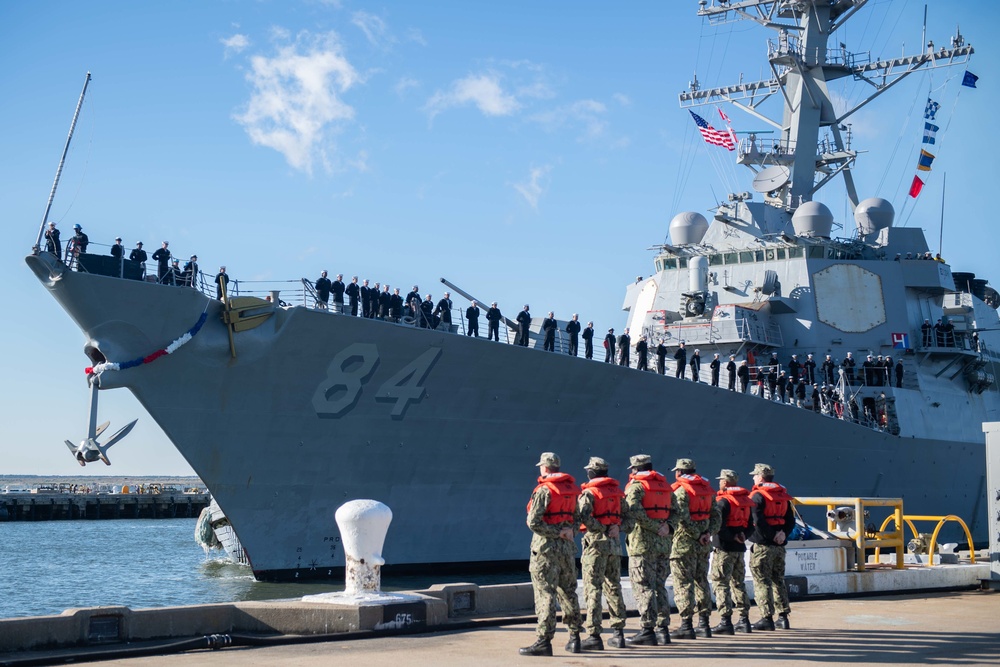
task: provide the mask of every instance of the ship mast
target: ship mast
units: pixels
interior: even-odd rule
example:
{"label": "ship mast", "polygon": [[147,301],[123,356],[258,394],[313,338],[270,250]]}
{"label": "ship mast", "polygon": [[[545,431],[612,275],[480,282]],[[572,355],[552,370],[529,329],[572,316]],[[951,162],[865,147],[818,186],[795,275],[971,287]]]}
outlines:
{"label": "ship mast", "polygon": [[66,142],[58,165],[57,170],[44,213],[33,250],[35,254],[39,253],[41,249],[41,243],[49,213],[52,206],[65,161],[75,129],[89,83],[91,79],[91,73],[88,71],[86,75],[85,82],[82,90],[74,113]]}
{"label": "ship mast", "polygon": [[[754,136],[741,142],[737,160],[757,172],[767,167],[785,167],[789,177],[766,196],[769,203],[791,213],[837,175],[842,173],[850,202],[857,207],[859,198],[850,172],[858,153],[852,149],[846,119],[914,71],[966,63],[974,51],[958,33],[952,40],[951,48],[935,50],[931,42],[922,54],[872,62],[869,54],[848,52],[845,44],[832,51],[828,46],[829,38],[869,0],[700,0],[698,15],[707,18],[711,25],[750,20],[777,32],[777,38],[768,42],[768,60],[773,78],[702,90],[695,77],[689,91],[679,94],[681,108],[728,102],[774,127],[782,134],[779,142],[759,142]],[[838,117],[832,103],[827,82],[849,76],[872,85],[874,91]],[[757,107],[777,93],[783,97],[783,116],[780,123],[765,116]],[[828,130],[833,140],[820,141],[820,129]]]}

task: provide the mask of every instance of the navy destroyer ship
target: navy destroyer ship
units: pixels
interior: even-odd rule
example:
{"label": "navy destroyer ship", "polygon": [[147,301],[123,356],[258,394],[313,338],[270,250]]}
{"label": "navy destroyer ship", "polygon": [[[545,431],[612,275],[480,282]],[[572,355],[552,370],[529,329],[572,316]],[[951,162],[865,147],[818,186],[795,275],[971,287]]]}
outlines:
{"label": "navy destroyer ship", "polygon": [[[360,497],[380,500],[395,512],[384,556],[397,569],[443,565],[507,565],[528,558],[524,509],[539,451],[558,451],[567,470],[580,470],[592,454],[625,464],[630,453],[647,452],[664,468],[678,456],[693,456],[703,472],[729,468],[747,472],[756,461],[769,462],[799,496],[902,496],[908,513],[960,515],[979,539],[986,537],[983,421],[1000,421],[998,294],[986,282],[925,257],[931,250],[921,229],[894,225],[893,205],[852,178],[857,155],[844,128],[849,116],[912,72],[966,62],[974,50],[957,35],[950,46],[885,61],[827,46],[827,38],[862,9],[867,0],[702,0],[698,13],[712,24],[743,19],[775,32],[766,52],[772,78],[711,89],[694,83],[679,99],[682,108],[726,102],[773,126],[775,134],[742,137],[720,132],[754,184],[705,214],[680,212],[670,224],[670,243],[655,246],[653,274],[626,287],[624,306],[634,345],[645,335],[654,368],[656,346],[666,346],[667,374],[543,351],[537,319],[527,348],[394,321],[354,317],[315,307],[315,300],[289,307],[276,292],[271,300],[155,284],[125,260],[107,263],[81,256],[73,268],[38,244],[25,262],[83,332],[94,394],[123,387],[133,393],[207,486],[234,530],[257,579],[278,580],[338,577],[344,562],[333,515],[340,504]],[[813,355],[819,403],[810,389],[801,407],[769,398],[772,354],[786,373],[793,354],[803,364]],[[710,386],[708,365],[715,354],[748,363],[751,390],[728,391],[725,367],[721,387]],[[844,180],[855,220],[838,222],[817,195],[833,179]],[[848,110],[835,110],[828,83],[849,77],[870,84],[868,95]],[[674,354],[682,343],[704,359],[700,383],[674,377]],[[902,362],[903,377],[862,369],[868,354]],[[765,101],[784,110],[777,120],[765,116]],[[821,367],[828,354],[836,367],[832,375]],[[853,379],[843,361],[857,358]]]}

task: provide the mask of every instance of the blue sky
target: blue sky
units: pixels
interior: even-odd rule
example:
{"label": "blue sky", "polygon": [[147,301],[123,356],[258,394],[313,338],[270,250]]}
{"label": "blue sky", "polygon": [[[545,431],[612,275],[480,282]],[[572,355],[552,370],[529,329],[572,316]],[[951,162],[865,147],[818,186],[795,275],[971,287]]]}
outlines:
{"label": "blue sky", "polygon": [[[74,223],[81,223],[94,243],[142,240],[150,251],[168,239],[177,257],[197,253],[206,271],[225,263],[232,277],[248,280],[314,279],[322,268],[440,295],[442,275],[512,314],[527,301],[538,316],[551,309],[562,319],[577,311],[600,328],[623,326],[623,287],[652,270],[650,246],[664,241],[671,216],[683,210],[708,211],[729,189],[750,190],[751,172],[731,164],[731,153],[703,143],[676,98],[696,72],[703,87],[765,78],[764,40],[773,34],[745,22],[710,28],[696,16],[697,3],[677,0],[616,5],[605,2],[248,2],[7,2],[1,8],[0,210],[6,231],[0,273],[9,303],[1,336],[9,367],[2,397],[4,423],[3,473],[185,474],[191,470],[133,398],[124,391],[102,393],[101,417],[117,427],[138,415],[140,425],[112,452],[113,468],[78,468],[61,443],[83,434],[87,407],[81,335],[23,264],[38,229],[76,100],[88,69],[94,76],[52,212],[66,237]],[[864,151],[855,173],[861,196],[884,196],[897,206],[897,224],[924,227],[936,247],[941,205],[941,174],[948,173],[944,254],[954,268],[990,278],[999,246],[984,194],[996,184],[992,130],[1000,71],[992,40],[1000,10],[975,3],[930,2],[928,39],[946,46],[958,23],[977,52],[968,68],[980,76],[979,89],[960,88],[962,67],[912,76],[853,117],[854,147]],[[869,4],[836,39],[875,59],[919,51],[923,3],[882,0]],[[937,159],[922,198],[903,207],[920,144],[923,105],[929,92],[942,103]],[[841,188],[820,193],[849,237],[852,224]],[[729,107],[735,130],[761,129],[761,123]],[[843,100],[857,99],[859,88],[834,87]],[[699,112],[718,125],[714,108]]]}

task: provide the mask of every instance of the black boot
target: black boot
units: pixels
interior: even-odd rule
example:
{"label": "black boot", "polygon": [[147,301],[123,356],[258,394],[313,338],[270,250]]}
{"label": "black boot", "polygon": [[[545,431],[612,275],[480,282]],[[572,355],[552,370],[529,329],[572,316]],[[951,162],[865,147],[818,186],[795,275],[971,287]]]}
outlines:
{"label": "black boot", "polygon": [[655,627],[655,634],[658,644],[663,645],[667,645],[671,643],[670,634],[669,629],[665,626]]}
{"label": "black boot", "polygon": [[739,620],[735,626],[735,632],[740,633],[752,633],[752,627],[750,622],[748,616],[741,616]]}
{"label": "black boot", "polygon": [[579,632],[571,632],[569,640],[565,648],[567,652],[572,653],[581,653],[581,643],[580,636]]}
{"label": "black boot", "polygon": [[624,648],[628,646],[625,638],[623,629],[614,629],[612,632],[612,636],[609,640],[608,645],[614,648]]}
{"label": "black boot", "polygon": [[734,635],[735,629],[731,620],[731,616],[722,616],[719,625],[712,628],[713,633],[721,635]]}
{"label": "black boot", "polygon": [[585,651],[593,651],[604,650],[604,644],[599,632],[598,633],[590,635],[580,643],[580,648]]}
{"label": "black boot", "polygon": [[632,646],[640,645],[651,646],[657,646],[657,640],[652,628],[642,628],[639,632],[626,640],[627,645]]}
{"label": "black boot", "polygon": [[696,639],[696,634],[692,625],[692,618],[685,618],[687,619],[682,619],[681,624],[678,628],[670,633],[670,637],[674,639]]}
{"label": "black boot", "polygon": [[764,631],[771,631],[775,630],[775,625],[771,616],[763,617],[757,622],[752,625],[753,630]]}
{"label": "black boot", "polygon": [[519,649],[519,653],[522,655],[531,656],[553,656],[551,641],[540,639],[538,639],[533,645]]}
{"label": "black boot", "polygon": [[779,629],[790,629],[790,626],[788,617],[788,613],[779,613],[777,620],[775,622],[775,627]]}
{"label": "black boot", "polygon": [[710,613],[699,614],[699,620],[698,625],[694,629],[695,634],[700,637],[711,638],[712,634],[710,623]]}

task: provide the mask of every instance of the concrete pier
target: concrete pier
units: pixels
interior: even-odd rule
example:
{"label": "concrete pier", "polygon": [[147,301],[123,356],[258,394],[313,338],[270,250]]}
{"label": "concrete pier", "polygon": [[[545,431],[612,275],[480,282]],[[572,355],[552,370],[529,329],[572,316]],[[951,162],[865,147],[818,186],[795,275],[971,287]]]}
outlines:
{"label": "concrete pier", "polygon": [[192,494],[178,493],[123,494],[49,493],[0,494],[0,521],[90,520],[125,519],[196,518],[209,503],[211,499],[207,493]]}

